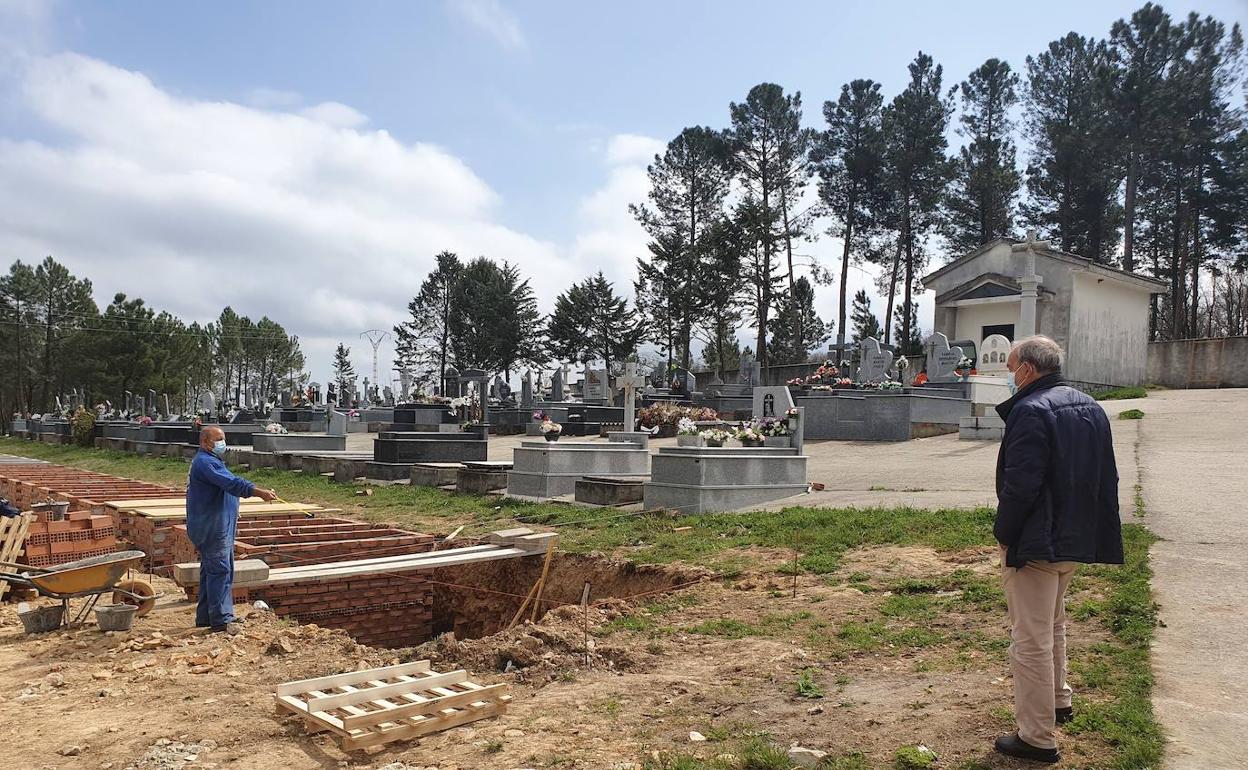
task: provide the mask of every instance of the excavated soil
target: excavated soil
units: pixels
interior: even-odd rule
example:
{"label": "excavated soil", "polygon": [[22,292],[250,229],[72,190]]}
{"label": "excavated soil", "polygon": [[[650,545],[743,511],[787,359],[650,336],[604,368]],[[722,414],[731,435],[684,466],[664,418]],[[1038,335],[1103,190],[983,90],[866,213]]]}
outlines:
{"label": "excavated soil", "polygon": [[[154,581],[167,597],[129,633],[105,634],[89,627],[36,637],[24,636],[13,605],[0,606],[0,742],[8,767],[167,770],[178,768],[439,768],[627,768],[672,751],[712,757],[733,751],[740,736],[763,733],[782,745],[796,743],[833,752],[864,751],[871,767],[889,767],[897,746],[922,743],[937,750],[942,768],[973,760],[989,768],[1025,767],[989,753],[992,737],[1008,729],[1009,681],[1003,653],[1004,613],[974,611],[941,613],[920,625],[950,638],[970,635],[985,642],[968,650],[951,645],[911,646],[891,639],[869,649],[848,648],[837,632],[878,617],[888,582],[898,576],[937,577],[965,568],[984,574],[993,572],[992,553],[938,554],[927,549],[870,549],[846,555],[845,566],[834,576],[802,576],[796,586],[768,563],[732,582],[706,579],[702,571],[616,567],[601,559],[565,556],[552,562],[551,607],[498,633],[470,639],[447,633],[413,649],[385,650],[361,646],[339,631],[288,623],[255,611],[237,638],[192,631],[193,609],[167,580]],[[506,715],[411,741],[344,755],[328,735],[308,735],[298,719],[274,712],[272,690],[281,682],[429,657],[437,670],[465,667],[479,683],[510,682],[514,699]],[[479,608],[507,621],[537,575],[496,567],[440,576],[462,596],[481,594],[457,586],[490,585],[501,594]],[[1106,758],[1106,748],[1089,739],[1065,739],[1067,767],[1086,767]],[[1074,655],[1099,639],[1095,621],[1073,623]],[[816,685],[820,697],[800,695],[796,684],[803,675]],[[580,608],[580,588],[587,579],[595,589],[588,610]],[[888,619],[888,631],[904,630],[904,620]],[[447,617],[476,607],[465,600]],[[694,730],[709,740],[690,741]]]}

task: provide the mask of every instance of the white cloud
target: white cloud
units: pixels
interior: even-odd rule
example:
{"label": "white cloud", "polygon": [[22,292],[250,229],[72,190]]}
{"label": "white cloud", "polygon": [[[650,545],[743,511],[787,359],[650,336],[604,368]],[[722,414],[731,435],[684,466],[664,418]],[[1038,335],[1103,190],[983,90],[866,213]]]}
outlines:
{"label": "white cloud", "polygon": [[497,0],[447,0],[447,7],[451,12],[494,39],[503,49],[510,51],[521,51],[527,47],[527,41],[516,17]]}
{"label": "white cloud", "polygon": [[302,101],[302,96],[298,91],[259,87],[248,90],[245,100],[249,105],[263,109],[276,108],[287,108],[299,105]]}
{"label": "white cloud", "polygon": [[652,162],[655,156],[663,151],[666,145],[663,141],[647,136],[625,133],[613,136],[607,144],[606,157],[607,162],[612,165],[638,165],[644,168]]}
{"label": "white cloud", "polygon": [[345,104],[330,101],[322,103],[300,110],[301,115],[328,125],[341,128],[361,128],[369,122],[369,117]]}
{"label": "white cloud", "polygon": [[[358,124],[354,109],[323,111],[314,119],[296,113],[256,109],[232,103],[182,99],[160,89],[143,75],[73,53],[27,59],[15,97],[26,114],[47,124],[57,142],[0,138],[0,253],[32,261],[50,253],[96,283],[98,301],[107,302],[119,290],[191,320],[210,320],[227,304],[256,319],[266,314],[303,338],[314,377],[324,382],[334,344],[351,343],[359,371],[371,370],[371,352],[357,335],[368,328],[388,329],[401,318],[437,252],[448,249],[467,255],[504,255],[528,275],[570,275],[579,271],[558,247],[497,223],[499,196],[451,152],[429,143],[401,144],[385,131],[343,127],[343,122]],[[536,287],[544,305],[564,286]]]}

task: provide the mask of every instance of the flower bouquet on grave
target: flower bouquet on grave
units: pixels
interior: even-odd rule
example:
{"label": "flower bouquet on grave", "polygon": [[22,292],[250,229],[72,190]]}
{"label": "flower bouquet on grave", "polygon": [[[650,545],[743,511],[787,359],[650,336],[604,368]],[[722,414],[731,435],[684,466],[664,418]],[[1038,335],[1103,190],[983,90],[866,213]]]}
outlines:
{"label": "flower bouquet on grave", "polygon": [[791,435],[796,431],[799,412],[797,407],[793,407],[786,410],[785,417],[787,424],[789,434]]}
{"label": "flower bouquet on grave", "polygon": [[882,391],[899,391],[903,389],[903,383],[896,381],[883,381],[878,385],[878,389]]}
{"label": "flower bouquet on grave", "polygon": [[687,417],[681,417],[677,423],[677,436],[693,436],[698,435],[699,429],[694,421]]}
{"label": "flower bouquet on grave", "polygon": [[727,430],[719,428],[714,428],[701,431],[698,435],[701,437],[707,447],[722,447],[727,440],[733,437],[733,433]]}
{"label": "flower bouquet on grave", "polygon": [[848,377],[839,377],[833,383],[834,387],[839,388],[853,389],[855,384],[853,379]]}
{"label": "flower bouquet on grave", "polygon": [[288,433],[287,427],[278,422],[271,422],[266,425],[264,430],[268,434],[279,435],[283,435]]}
{"label": "flower bouquet on grave", "polygon": [[764,436],[759,429],[755,427],[753,423],[748,424],[744,424],[735,432],[735,437],[743,446],[750,447],[757,447],[762,445],[764,440]]}
{"label": "flower bouquet on grave", "polygon": [[771,417],[766,417],[756,420],[751,423],[751,428],[758,432],[764,437],[780,437],[789,435],[787,414],[785,418]]}
{"label": "flower bouquet on grave", "polygon": [[963,356],[959,362],[955,371],[955,375],[961,376],[965,382],[974,371],[975,362],[969,357]]}
{"label": "flower bouquet on grave", "polygon": [[541,431],[547,442],[557,442],[562,430],[562,426],[546,418],[541,424]]}
{"label": "flower bouquet on grave", "polygon": [[151,417],[144,415],[138,420],[138,424],[141,426],[151,425],[153,421]]}

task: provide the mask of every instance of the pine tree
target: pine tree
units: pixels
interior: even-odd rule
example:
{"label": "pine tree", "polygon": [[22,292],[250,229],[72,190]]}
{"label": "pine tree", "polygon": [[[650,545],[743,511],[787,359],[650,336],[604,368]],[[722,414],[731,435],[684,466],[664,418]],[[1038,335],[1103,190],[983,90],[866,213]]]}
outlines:
{"label": "pine tree", "polygon": [[643,335],[627,299],[616,295],[613,286],[600,271],[596,275],[575,284],[556,298],[554,310],[549,319],[547,333],[553,350],[558,357],[583,362],[602,361],[608,368],[634,353]]}
{"label": "pine tree", "polygon": [[879,83],[860,79],[843,86],[837,102],[825,102],[823,110],[828,129],[819,138],[811,152],[820,176],[819,192],[821,199],[835,223],[843,244],[839,288],[839,313],[836,327],[838,344],[844,345],[847,329],[848,277],[853,251],[865,249],[873,233],[881,224],[880,217],[889,192],[884,182],[882,120],[883,102]]}
{"label": "pine tree", "polygon": [[667,293],[660,303],[673,312],[675,342],[684,367],[688,368],[692,329],[703,308],[698,297],[698,282],[703,271],[704,239],[706,231],[724,216],[724,202],[731,178],[727,141],[723,133],[706,127],[691,127],[684,129],[648,167],[650,205],[631,205],[630,210],[652,238],[650,267],[662,274],[663,280],[652,274],[647,276],[647,285],[651,291],[661,290]]}
{"label": "pine tree", "polygon": [[1135,238],[1137,198],[1142,169],[1154,162],[1164,133],[1161,128],[1166,121],[1164,113],[1168,108],[1166,81],[1173,64],[1183,56],[1184,43],[1181,26],[1172,25],[1169,15],[1159,6],[1148,3],[1133,14],[1130,21],[1119,20],[1110,28],[1110,51],[1114,61],[1116,78],[1113,101],[1116,136],[1123,146],[1125,182],[1123,204],[1123,268],[1129,272],[1135,269]]}
{"label": "pine tree", "polygon": [[853,326],[853,333],[852,342],[856,344],[869,337],[879,340],[882,336],[883,331],[880,323],[870,306],[870,299],[865,289],[859,289],[854,297],[851,318],[851,322]]}
{"label": "pine tree", "polygon": [[778,363],[802,363],[808,361],[812,351],[827,341],[831,333],[831,327],[820,319],[814,308],[815,295],[812,285],[804,275],[797,279],[792,292],[780,298],[777,308],[776,328],[784,330],[798,328],[805,330],[802,338],[789,337],[773,343],[774,360]]}
{"label": "pine tree", "polygon": [[354,384],[357,376],[350,358],[350,348],[340,342],[335,351],[332,372],[334,381],[338,383],[339,399],[339,406],[348,406],[352,403]]}
{"label": "pine tree", "polygon": [[911,318],[915,280],[923,267],[924,251],[922,247],[928,233],[936,223],[938,208],[943,198],[950,170],[945,154],[947,143],[945,134],[952,107],[941,94],[942,68],[929,56],[921,52],[909,66],[910,82],[885,110],[883,120],[886,148],[885,156],[899,218],[901,271],[904,290],[902,309],[904,340],[912,335]]}
{"label": "pine tree", "polygon": [[922,352],[922,345],[921,332],[918,325],[918,318],[917,305],[910,305],[910,317],[908,321],[902,317],[903,308],[898,308],[895,314],[894,325],[894,343],[899,355],[913,356]]}
{"label": "pine tree", "polygon": [[[778,267],[768,244],[774,244],[774,229],[778,216],[777,208],[764,206],[760,200],[748,193],[733,211],[733,223],[740,235],[741,277],[747,291],[746,310],[757,332],[756,342],[760,350],[769,350],[767,331],[769,327],[768,322],[782,278],[778,272]],[[760,354],[757,360],[765,367],[764,358]]]}
{"label": "pine tree", "polygon": [[1021,177],[1015,166],[1015,147],[1011,137],[1013,126],[1009,114],[1018,100],[1017,90],[1019,79],[1006,62],[994,58],[988,60],[959,85],[962,108],[960,133],[970,140],[954,161],[954,180],[946,201],[945,235],[952,256],[959,256],[998,237],[1008,235],[1012,225],[1013,203],[1019,189]]}
{"label": "pine tree", "polygon": [[33,306],[39,325],[38,338],[40,369],[40,395],[37,402],[42,410],[53,407],[54,395],[68,389],[65,374],[66,362],[73,358],[62,356],[64,343],[83,322],[98,316],[98,309],[92,297],[92,285],[90,279],[78,279],[63,265],[48,255],[34,270],[32,289]]}
{"label": "pine tree", "polygon": [[757,334],[758,359],[765,366],[769,364],[768,332],[775,292],[778,242],[788,234],[781,231],[781,225],[787,218],[781,203],[781,190],[791,169],[791,149],[788,143],[794,128],[793,117],[795,110],[800,115],[800,95],[786,96],[779,84],[763,83],[751,88],[744,102],[730,104],[731,127],[730,138],[736,170],[747,194],[746,201],[738,210],[750,211],[748,233],[758,247],[753,269],[745,272],[754,285],[756,295],[753,311]]}
{"label": "pine tree", "polygon": [[451,339],[452,317],[456,307],[453,301],[457,284],[464,267],[455,253],[444,251],[435,256],[436,267],[424,280],[417,295],[408,304],[409,318],[394,327],[396,346],[396,363],[403,367],[428,371],[436,374],[436,383],[444,382],[446,368],[451,355]]}
{"label": "pine tree", "polygon": [[718,374],[722,377],[724,369],[736,366],[732,361],[739,361],[739,353],[733,353],[736,348],[736,333],[741,323],[744,294],[741,267],[742,231],[733,221],[721,220],[707,234],[706,270],[699,281],[699,295],[705,310],[695,327],[696,335],[707,344],[703,351],[704,360],[714,360]]}
{"label": "pine tree", "polygon": [[1111,262],[1117,245],[1121,209],[1116,199],[1119,177],[1118,149],[1112,135],[1112,121],[1105,119],[1112,109],[1110,60],[1106,43],[1089,39],[1072,32],[1049,45],[1045,53],[1027,57],[1028,79],[1026,90],[1026,133],[1033,149],[1027,170],[1028,204],[1024,207],[1028,222],[1056,241],[1061,250],[1103,262]]}

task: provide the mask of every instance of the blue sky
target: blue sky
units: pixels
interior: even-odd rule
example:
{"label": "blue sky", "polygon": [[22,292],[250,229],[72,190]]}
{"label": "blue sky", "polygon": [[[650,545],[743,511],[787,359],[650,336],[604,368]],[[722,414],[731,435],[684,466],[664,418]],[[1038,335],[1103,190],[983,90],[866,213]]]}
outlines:
{"label": "blue sky", "polygon": [[[0,215],[0,256],[35,260],[48,252],[94,278],[104,302],[120,289],[190,317],[211,315],[226,302],[255,317],[267,313],[306,338],[317,378],[325,378],[328,349],[367,328],[393,325],[437,249],[515,259],[535,280],[544,303],[572,281],[601,268],[620,284],[628,281],[645,240],[622,209],[644,194],[644,160],[686,124],[726,125],[729,105],[757,82],[772,81],[803,94],[808,125],[821,124],[820,106],[853,77],[879,79],[889,98],[903,85],[907,64],[921,48],[944,66],[949,87],[988,57],[1002,57],[1022,71],[1025,57],[1070,30],[1102,36],[1138,2],[749,3],[741,2],[421,2],[115,3],[0,0],[0,135],[0,197],[29,206],[33,195],[64,207],[59,218],[21,210]],[[1172,16],[1198,10],[1229,23],[1248,20],[1245,2],[1165,3]],[[824,287],[818,311],[835,318],[835,287]],[[827,237],[807,250],[830,262],[838,245]],[[218,276],[187,297],[188,272]],[[269,287],[239,286],[240,271]]]}

